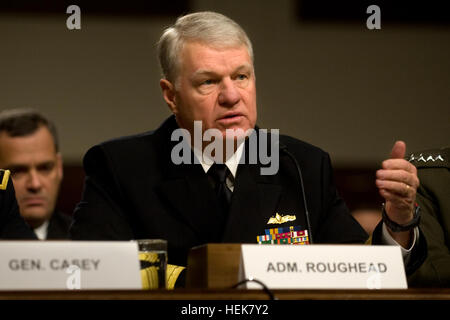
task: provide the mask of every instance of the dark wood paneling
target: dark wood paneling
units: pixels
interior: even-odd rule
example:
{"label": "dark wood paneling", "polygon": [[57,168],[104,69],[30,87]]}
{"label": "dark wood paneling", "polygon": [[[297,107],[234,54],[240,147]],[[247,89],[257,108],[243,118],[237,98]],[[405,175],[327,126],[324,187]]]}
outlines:
{"label": "dark wood paneling", "polygon": [[80,201],[82,192],[85,174],[83,169],[81,165],[64,165],[64,177],[62,182],[59,196],[57,204],[57,208],[67,214],[72,214],[76,204]]}
{"label": "dark wood paneling", "polygon": [[340,168],[335,168],[335,182],[339,193],[344,200],[351,211],[358,209],[380,209],[383,199],[379,194],[378,190],[375,184],[375,172],[380,168],[362,168],[342,167]]}

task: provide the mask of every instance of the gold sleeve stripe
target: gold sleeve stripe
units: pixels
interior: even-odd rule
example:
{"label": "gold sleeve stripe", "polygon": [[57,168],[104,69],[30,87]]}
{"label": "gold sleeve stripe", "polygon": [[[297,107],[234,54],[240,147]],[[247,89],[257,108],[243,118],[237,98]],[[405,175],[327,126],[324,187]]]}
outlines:
{"label": "gold sleeve stripe", "polygon": [[1,173],[3,173],[3,176],[1,180],[0,186],[0,190],[6,190],[8,182],[10,175],[10,171],[8,170],[0,170],[0,176],[1,178]]}
{"label": "gold sleeve stripe", "polygon": [[166,275],[166,287],[169,291],[170,290],[174,289],[176,281],[181,273],[185,268],[185,267],[168,264],[167,266]]}

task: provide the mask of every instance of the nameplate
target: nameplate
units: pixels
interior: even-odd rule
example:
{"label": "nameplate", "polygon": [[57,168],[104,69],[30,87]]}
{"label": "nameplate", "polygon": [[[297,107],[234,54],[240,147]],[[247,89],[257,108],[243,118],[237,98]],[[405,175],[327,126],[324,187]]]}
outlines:
{"label": "nameplate", "polygon": [[[268,288],[281,289],[307,288],[312,289],[407,289],[407,282],[400,247],[383,245],[378,246],[372,245],[303,245],[299,246],[289,245],[242,245],[242,253],[239,276],[239,280],[248,279],[255,279],[264,283]],[[247,288],[261,288],[260,284],[253,282],[247,282]]]}
{"label": "nameplate", "polygon": [[55,290],[88,289],[142,289],[137,246],[136,242],[110,241],[106,242],[102,241],[0,241],[0,290]]}

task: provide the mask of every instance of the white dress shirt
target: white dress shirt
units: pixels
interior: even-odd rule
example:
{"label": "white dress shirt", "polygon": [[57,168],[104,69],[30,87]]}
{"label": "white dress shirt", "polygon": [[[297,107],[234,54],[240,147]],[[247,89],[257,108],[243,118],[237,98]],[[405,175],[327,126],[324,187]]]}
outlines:
{"label": "white dress shirt", "polygon": [[48,229],[49,221],[47,220],[40,226],[34,229],[34,232],[39,240],[46,240],[47,238]]}
{"label": "white dress shirt", "polygon": [[[243,152],[244,143],[241,143],[238,147],[236,151],[230,158],[225,161],[225,165],[227,166],[231,173],[233,177],[227,177],[226,182],[228,188],[233,192],[234,190],[234,179],[236,176],[237,169]],[[205,156],[199,149],[193,148],[194,155],[196,156],[203,168],[206,174],[210,168],[214,164],[214,160],[209,157],[205,154]]]}

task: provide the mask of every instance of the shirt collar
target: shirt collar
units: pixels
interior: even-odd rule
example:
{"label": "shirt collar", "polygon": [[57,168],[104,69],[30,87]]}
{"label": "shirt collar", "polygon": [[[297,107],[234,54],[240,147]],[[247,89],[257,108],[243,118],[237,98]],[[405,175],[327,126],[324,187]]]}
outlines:
{"label": "shirt collar", "polygon": [[47,238],[47,234],[48,230],[47,229],[49,222],[47,219],[41,226],[40,226],[34,229],[34,231],[39,240],[44,240]]}
{"label": "shirt collar", "polygon": [[[236,151],[230,158],[226,160],[225,164],[228,168],[233,176],[233,178],[235,178],[237,170],[243,151],[244,143],[242,142],[238,147]],[[195,156],[196,156],[205,172],[206,174],[210,168],[213,164],[214,162],[215,161],[206,155],[203,155],[202,151],[195,148],[192,148]]]}

